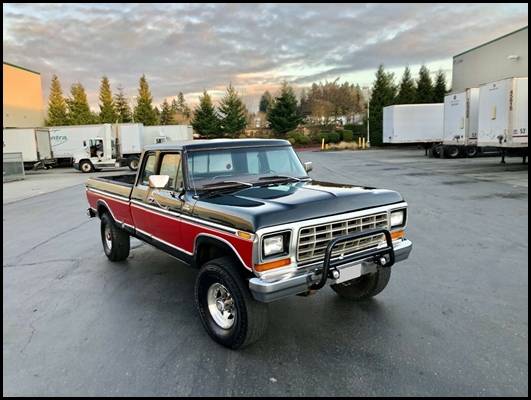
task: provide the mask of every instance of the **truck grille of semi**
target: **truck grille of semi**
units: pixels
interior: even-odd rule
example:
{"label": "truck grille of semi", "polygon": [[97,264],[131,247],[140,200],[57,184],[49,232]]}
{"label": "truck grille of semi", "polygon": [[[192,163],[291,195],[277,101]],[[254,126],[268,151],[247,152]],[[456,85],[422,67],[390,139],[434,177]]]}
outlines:
{"label": "truck grille of semi", "polygon": [[[387,212],[377,214],[305,227],[300,229],[298,238],[297,255],[297,260],[302,264],[323,260],[328,243],[333,239],[348,234],[371,229],[380,228],[388,228]],[[347,241],[337,245],[332,253],[332,257],[336,257],[342,254],[346,256],[359,251],[375,247],[385,240],[384,234],[379,234],[363,238]]]}

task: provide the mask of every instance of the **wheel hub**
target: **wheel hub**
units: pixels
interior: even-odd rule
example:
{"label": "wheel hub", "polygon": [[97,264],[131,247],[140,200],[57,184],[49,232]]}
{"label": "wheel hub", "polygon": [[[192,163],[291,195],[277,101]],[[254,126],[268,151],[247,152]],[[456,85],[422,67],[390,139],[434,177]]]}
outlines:
{"label": "wheel hub", "polygon": [[109,226],[108,225],[105,227],[104,234],[105,242],[108,249],[111,249],[112,247],[112,239],[111,230]]}
{"label": "wheel hub", "polygon": [[214,283],[209,287],[207,294],[207,302],[209,311],[215,323],[223,329],[230,329],[235,322],[236,312],[233,299],[226,287],[219,283]]}

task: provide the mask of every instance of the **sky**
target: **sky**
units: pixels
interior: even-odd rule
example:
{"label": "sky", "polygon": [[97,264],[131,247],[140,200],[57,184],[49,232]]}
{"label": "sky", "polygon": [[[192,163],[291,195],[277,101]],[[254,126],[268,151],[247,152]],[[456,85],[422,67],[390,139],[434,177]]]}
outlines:
{"label": "sky", "polygon": [[196,104],[199,95],[206,89],[218,100],[227,86],[231,82],[242,96],[250,111],[256,111],[260,96],[266,90],[275,92],[284,79],[298,90],[315,82],[338,79],[365,86],[371,85],[377,65],[382,64],[399,79],[407,64],[415,75],[421,64],[426,64],[433,73],[442,68],[451,83],[452,56],[483,43],[528,25],[528,4],[522,4],[255,4],[27,4],[3,3],[3,61],[41,72],[44,96],[48,96],[51,76],[57,73],[66,96],[72,83],[81,82],[86,88],[91,107],[97,110],[99,81],[103,75],[108,76],[114,90],[120,84],[131,98],[136,95],[140,75],[146,74],[156,105],[166,98],[171,101],[181,90],[191,105]]}

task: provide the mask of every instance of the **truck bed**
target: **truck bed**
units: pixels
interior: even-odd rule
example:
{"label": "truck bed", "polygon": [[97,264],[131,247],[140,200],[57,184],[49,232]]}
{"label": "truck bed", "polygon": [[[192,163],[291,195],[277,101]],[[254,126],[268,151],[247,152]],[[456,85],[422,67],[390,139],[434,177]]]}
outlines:
{"label": "truck bed", "polygon": [[125,186],[132,187],[134,183],[136,177],[136,173],[131,173],[129,174],[125,174],[109,176],[93,178],[95,180],[104,181]]}

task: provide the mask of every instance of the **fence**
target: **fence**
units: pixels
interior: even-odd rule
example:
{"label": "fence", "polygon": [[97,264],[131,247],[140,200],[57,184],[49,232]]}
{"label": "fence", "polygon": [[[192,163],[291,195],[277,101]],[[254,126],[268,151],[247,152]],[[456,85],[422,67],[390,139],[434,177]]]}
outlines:
{"label": "fence", "polygon": [[24,179],[24,165],[21,152],[14,153],[3,153],[3,182],[7,182],[12,181]]}

